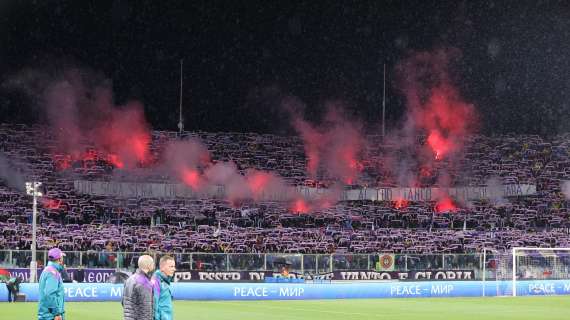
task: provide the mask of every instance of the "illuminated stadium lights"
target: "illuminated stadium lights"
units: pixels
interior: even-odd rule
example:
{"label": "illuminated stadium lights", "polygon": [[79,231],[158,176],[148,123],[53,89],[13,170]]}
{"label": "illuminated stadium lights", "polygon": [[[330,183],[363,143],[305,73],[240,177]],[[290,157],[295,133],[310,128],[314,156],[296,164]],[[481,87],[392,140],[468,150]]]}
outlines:
{"label": "illuminated stadium lights", "polygon": [[32,257],[30,265],[30,282],[37,282],[37,261],[36,254],[37,246],[36,242],[37,224],[36,225],[37,217],[37,197],[42,197],[43,193],[38,190],[42,183],[34,181],[34,182],[25,182],[26,194],[33,196],[33,208],[32,231]]}

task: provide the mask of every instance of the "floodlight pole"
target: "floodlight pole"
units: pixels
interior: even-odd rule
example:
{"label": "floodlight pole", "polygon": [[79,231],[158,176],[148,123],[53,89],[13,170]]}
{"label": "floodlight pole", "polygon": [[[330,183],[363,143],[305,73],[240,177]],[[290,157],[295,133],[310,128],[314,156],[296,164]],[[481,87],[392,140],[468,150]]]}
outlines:
{"label": "floodlight pole", "polygon": [[36,190],[34,186],[33,201],[33,210],[32,233],[32,265],[31,263],[32,269],[30,274],[32,282],[37,282],[37,244],[36,240],[37,232],[37,199]]}
{"label": "floodlight pole", "polygon": [[386,64],[384,64],[383,67],[383,91],[382,110],[382,138],[386,137],[385,136],[385,119],[386,99]]}
{"label": "floodlight pole", "polygon": [[180,62],[180,87],[179,114],[179,118],[178,127],[180,136],[181,138],[184,131],[184,126],[182,112],[182,107],[183,101],[182,103],[183,95],[183,59],[181,59]]}
{"label": "floodlight pole", "polygon": [[41,197],[42,193],[37,190],[43,183],[34,181],[35,182],[26,182],[26,190],[28,195],[32,195],[33,199],[33,203],[32,232],[32,246],[31,244],[32,257],[30,265],[30,282],[34,283],[37,282],[37,243],[36,239],[37,231],[37,197]]}

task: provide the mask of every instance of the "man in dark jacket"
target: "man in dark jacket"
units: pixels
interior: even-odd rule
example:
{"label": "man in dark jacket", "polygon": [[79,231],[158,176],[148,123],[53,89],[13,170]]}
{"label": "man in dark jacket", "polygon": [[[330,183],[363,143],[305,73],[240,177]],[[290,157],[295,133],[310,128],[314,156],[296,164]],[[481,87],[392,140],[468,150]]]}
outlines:
{"label": "man in dark jacket", "polygon": [[122,303],[124,311],[124,320],[153,320],[154,314],[154,308],[153,285],[151,281],[152,273],[155,268],[155,264],[153,258],[147,255],[144,255],[138,258],[138,267],[139,267],[133,275],[129,277],[125,283]]}
{"label": "man in dark jacket", "polygon": [[76,271],[74,278],[78,283],[83,283],[85,280],[85,268],[84,270],[83,266],[79,266],[77,270]]}
{"label": "man in dark jacket", "polygon": [[64,265],[61,273],[62,281],[65,283],[69,283],[73,282],[70,275],[67,270],[66,267],[66,265]]}

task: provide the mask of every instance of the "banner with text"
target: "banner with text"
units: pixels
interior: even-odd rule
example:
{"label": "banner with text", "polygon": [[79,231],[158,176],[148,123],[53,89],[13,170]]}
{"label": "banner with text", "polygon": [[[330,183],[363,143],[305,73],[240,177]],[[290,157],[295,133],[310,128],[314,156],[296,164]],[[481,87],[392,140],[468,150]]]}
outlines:
{"label": "banner with text", "polygon": [[[435,270],[413,271],[402,272],[396,271],[381,271],[359,270],[353,270],[351,271],[336,271],[328,273],[316,274],[308,274],[290,273],[289,278],[302,278],[308,280],[354,281],[371,280],[411,280],[415,281],[422,280],[475,280],[474,270]],[[271,271],[229,271],[225,272],[221,271],[200,271],[193,270],[189,271],[176,271],[175,276],[175,282],[207,281],[214,282],[234,282],[238,281],[251,282],[263,282],[266,277],[280,277],[279,273]]]}
{"label": "banner with text", "polygon": [[[83,282],[90,283],[103,283],[107,282],[112,275],[115,274],[115,269],[91,269],[87,268],[83,270]],[[23,282],[28,282],[30,278],[30,268],[7,268],[3,269],[9,272],[12,277],[21,277],[23,280]],[[78,280],[78,269],[74,268],[68,268],[66,270],[70,276],[70,280]],[[38,280],[41,273],[43,269],[38,269]]]}
{"label": "banner with text", "polygon": [[[372,282],[332,283],[328,284],[314,283],[212,283],[197,282],[191,283],[174,283],[170,286],[174,300],[294,300],[327,299],[382,298],[412,298],[435,297],[468,297],[509,295],[512,290],[512,281],[449,281],[395,282]],[[65,283],[64,287],[65,301],[69,302],[78,301],[121,301],[123,290],[123,284],[111,284]],[[553,295],[570,295],[570,280],[533,280],[533,281],[516,281],[516,296]],[[26,296],[26,301],[38,301],[38,283],[31,284],[25,283],[20,285],[20,292]],[[0,283],[0,301],[7,301],[8,292],[5,284]]]}
{"label": "banner with text", "polygon": [[[444,195],[448,195],[459,201],[489,199],[497,199],[507,197],[516,197],[527,196],[536,194],[536,185],[530,184],[509,184],[499,187],[476,187],[428,188],[355,188],[338,192],[322,188],[314,188],[301,186],[293,187],[286,187],[285,189],[272,192],[262,192],[257,198],[264,201],[287,201],[300,195],[308,199],[316,199],[325,197],[343,201],[369,200],[374,201],[394,201],[402,199],[410,201],[436,201]],[[222,199],[226,197],[226,191],[224,186],[210,186],[199,191],[195,191],[183,184],[157,183],[116,182],[77,180],[73,182],[75,191],[81,194],[87,194],[95,196],[112,196],[122,198],[193,198],[197,199],[214,198]]]}

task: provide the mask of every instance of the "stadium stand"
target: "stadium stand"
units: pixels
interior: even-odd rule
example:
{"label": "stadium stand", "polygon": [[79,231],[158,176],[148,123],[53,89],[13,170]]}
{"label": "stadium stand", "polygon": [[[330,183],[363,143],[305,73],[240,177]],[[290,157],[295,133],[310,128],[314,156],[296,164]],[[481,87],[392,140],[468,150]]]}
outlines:
{"label": "stadium stand", "polygon": [[[96,180],[137,179],[131,175],[124,176],[105,161],[94,150],[91,158],[75,162],[56,152],[54,139],[41,127],[3,124],[0,128],[0,151],[12,160],[28,165],[32,177],[44,182],[49,200],[40,207],[38,238],[38,248],[46,249],[56,244],[63,250],[101,252],[101,250],[139,252],[150,250],[171,252],[238,253],[278,252],[311,254],[322,253],[364,253],[383,252],[406,253],[459,253],[476,252],[486,248],[505,250],[515,246],[570,247],[570,224],[568,204],[560,190],[561,181],[570,180],[570,134],[547,139],[537,136],[506,135],[493,137],[473,136],[468,140],[465,157],[450,173],[454,185],[482,186],[491,177],[499,177],[502,183],[520,183],[537,184],[537,195],[520,198],[514,198],[499,204],[486,201],[475,201],[452,213],[434,214],[434,203],[410,203],[407,207],[395,208],[392,204],[367,201],[340,202],[331,207],[306,214],[293,213],[284,203],[270,202],[232,204],[218,199],[123,199],[111,197],[98,197],[76,194],[73,189],[73,179]],[[292,185],[330,184],[333,180],[321,172],[315,183],[304,170],[306,161],[300,138],[250,133],[213,133],[195,132],[185,136],[199,138],[209,148],[214,161],[234,161],[241,173],[251,168],[275,172]],[[0,184],[0,249],[26,249],[30,247],[31,217],[31,203],[24,193]],[[382,155],[395,150],[396,146],[382,143],[379,136],[368,136],[360,182],[369,186],[396,187],[395,173],[383,165]],[[166,141],[177,138],[175,132],[153,131],[151,151],[157,159]],[[175,178],[165,174],[144,176],[145,181],[169,181]],[[90,263],[100,265],[97,254]],[[429,185],[435,183],[432,178],[421,182]],[[27,261],[18,261],[18,265],[27,266]]]}

